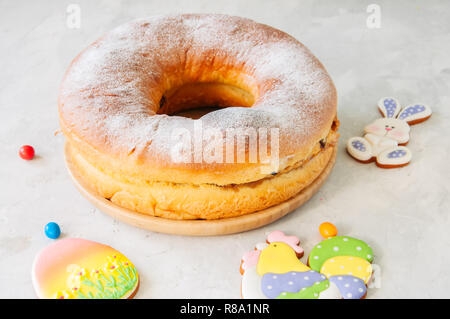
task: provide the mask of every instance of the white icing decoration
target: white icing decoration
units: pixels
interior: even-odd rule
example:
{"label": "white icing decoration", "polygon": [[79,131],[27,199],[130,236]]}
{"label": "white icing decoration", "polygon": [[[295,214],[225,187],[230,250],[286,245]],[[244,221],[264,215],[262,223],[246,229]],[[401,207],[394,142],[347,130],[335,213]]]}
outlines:
{"label": "white icing decoration", "polygon": [[259,243],[255,246],[257,250],[261,250],[261,251],[265,249],[267,246],[268,248],[268,244],[266,243]]}
{"label": "white icing decoration", "polygon": [[319,297],[319,299],[341,299],[342,297],[342,296],[339,289],[334,283],[330,282],[330,284],[325,286],[329,289],[323,290],[325,291],[320,292]]}
{"label": "white icing decoration", "polygon": [[242,297],[245,299],[268,299],[263,293],[261,287],[261,278],[256,271],[256,267],[252,267],[254,268],[247,269],[242,277]]}

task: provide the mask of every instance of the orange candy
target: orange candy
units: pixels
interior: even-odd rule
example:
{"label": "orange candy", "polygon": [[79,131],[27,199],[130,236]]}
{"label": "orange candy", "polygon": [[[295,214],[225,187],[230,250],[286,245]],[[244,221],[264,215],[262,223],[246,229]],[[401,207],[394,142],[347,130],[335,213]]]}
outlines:
{"label": "orange candy", "polygon": [[331,223],[327,222],[323,222],[319,227],[319,231],[321,235],[325,238],[335,237],[337,235],[338,231],[336,227],[336,226]]}

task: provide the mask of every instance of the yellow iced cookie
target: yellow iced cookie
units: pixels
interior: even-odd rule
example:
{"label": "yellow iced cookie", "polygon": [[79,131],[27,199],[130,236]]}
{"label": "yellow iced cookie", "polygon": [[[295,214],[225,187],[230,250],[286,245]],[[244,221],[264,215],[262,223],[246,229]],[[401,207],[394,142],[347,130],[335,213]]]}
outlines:
{"label": "yellow iced cookie", "polygon": [[372,274],[372,267],[370,263],[366,260],[358,257],[350,256],[336,256],[326,260],[321,267],[320,272],[328,277],[339,275],[351,275],[357,277],[361,279],[367,284]]}
{"label": "yellow iced cookie", "polygon": [[278,274],[289,272],[304,272],[310,270],[310,268],[300,262],[294,250],[288,245],[282,242],[274,242],[269,245],[265,249],[261,251],[257,268],[257,273],[261,276],[267,273],[280,273]]}

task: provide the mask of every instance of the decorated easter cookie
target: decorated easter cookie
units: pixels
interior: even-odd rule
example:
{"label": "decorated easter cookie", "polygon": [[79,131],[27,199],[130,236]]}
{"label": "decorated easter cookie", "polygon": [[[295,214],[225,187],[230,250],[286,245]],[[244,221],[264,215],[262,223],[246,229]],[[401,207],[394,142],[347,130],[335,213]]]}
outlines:
{"label": "decorated easter cookie", "polygon": [[364,281],[360,279],[350,275],[343,275],[341,276],[333,276],[329,278],[329,282],[337,287],[341,293],[344,299],[361,299],[365,297],[367,289]]}
{"label": "decorated easter cookie", "polygon": [[132,298],[137,291],[139,284],[139,277],[135,267],[123,254],[108,246],[84,239],[70,238],[59,240],[43,249],[35,259],[32,270],[32,279],[35,290],[39,298],[76,299],[121,299]]}
{"label": "decorated easter cookie", "polygon": [[358,257],[348,256],[336,256],[325,261],[321,267],[320,272],[328,278],[339,275],[348,275],[353,276],[359,278],[364,281],[365,285],[368,282],[373,272],[371,264],[366,260]]}
{"label": "decorated easter cookie", "polygon": [[430,117],[432,113],[431,108],[424,104],[415,104],[407,106],[402,109],[399,102],[395,98],[389,97],[380,99],[378,103],[378,108],[383,117],[366,126],[364,130],[365,134],[364,137],[353,137],[348,140],[347,145],[347,150],[350,155],[357,160],[364,163],[375,161],[378,166],[384,168],[393,168],[408,165],[412,157],[410,150],[404,146],[409,142],[410,125],[416,124],[424,121]]}
{"label": "decorated easter cookie", "polygon": [[[359,290],[362,282],[363,285],[367,285],[372,276],[373,270],[371,264],[373,260],[373,252],[370,246],[361,240],[346,236],[336,236],[325,240],[321,242],[312,249],[308,259],[308,264],[313,270],[318,271],[330,280],[335,277],[339,278],[343,278],[347,281],[348,276],[354,278],[354,285],[360,285],[356,288]],[[361,293],[365,293],[365,289]],[[353,291],[351,295],[355,295]],[[345,297],[343,292],[343,297]]]}
{"label": "decorated easter cookie", "polygon": [[[322,262],[317,269],[311,268],[299,261],[299,253],[303,254],[298,237],[288,236],[279,231],[270,233],[266,243],[257,244],[255,249],[250,251],[243,256],[241,263],[242,284],[241,289],[243,298],[309,299],[331,298],[336,299],[346,298],[353,299],[360,299],[366,295],[366,286],[364,281],[358,277],[363,275],[368,276],[363,270],[358,270],[362,263],[348,264],[348,260],[337,261],[346,266],[357,275],[353,276],[347,274],[342,274],[329,265],[330,275],[320,272],[322,264],[329,259],[322,256],[316,258]],[[368,255],[367,245],[362,245],[360,241],[356,242],[348,240],[351,246],[357,243]],[[341,247],[345,252],[347,239]],[[348,256],[366,262],[364,258]],[[332,238],[325,241],[332,241]],[[313,265],[318,266],[318,262]]]}
{"label": "decorated easter cookie", "polygon": [[311,251],[308,261],[309,266],[314,270],[319,271],[327,260],[333,257],[340,256],[347,256],[356,257],[371,262],[373,259],[373,253],[371,248],[364,242],[358,239],[346,236],[336,236],[323,241],[314,247]]}

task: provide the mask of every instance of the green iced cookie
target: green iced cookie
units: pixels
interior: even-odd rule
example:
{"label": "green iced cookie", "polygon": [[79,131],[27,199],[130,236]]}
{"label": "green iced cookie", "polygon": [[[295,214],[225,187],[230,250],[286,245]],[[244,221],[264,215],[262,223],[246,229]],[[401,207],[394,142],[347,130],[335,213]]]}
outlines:
{"label": "green iced cookie", "polygon": [[324,240],[313,248],[309,256],[309,266],[314,270],[319,272],[324,262],[330,258],[337,256],[351,256],[363,258],[369,262],[372,262],[373,258],[373,253],[371,247],[361,240],[346,236],[337,236]]}
{"label": "green iced cookie", "polygon": [[328,280],[324,280],[324,281],[317,282],[312,286],[305,288],[302,289],[298,292],[294,293],[284,292],[279,295],[276,299],[318,299],[321,292],[329,288],[329,282]]}

